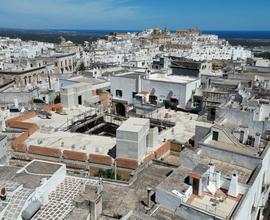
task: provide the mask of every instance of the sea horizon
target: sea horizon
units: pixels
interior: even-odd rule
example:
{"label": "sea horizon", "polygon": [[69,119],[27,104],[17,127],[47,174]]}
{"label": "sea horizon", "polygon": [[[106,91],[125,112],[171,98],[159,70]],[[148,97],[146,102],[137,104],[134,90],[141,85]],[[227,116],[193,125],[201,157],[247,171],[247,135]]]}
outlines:
{"label": "sea horizon", "polygon": [[[140,32],[144,30],[139,30],[111,29],[37,29],[15,28],[10,28],[0,27],[0,31],[6,30],[7,31],[13,31],[34,32],[40,32],[67,33],[74,33],[91,35],[98,36],[104,36],[109,34],[113,32],[125,33],[126,32]],[[200,30],[202,33],[207,34],[213,34],[217,35],[221,38],[230,39],[243,39],[266,40],[270,40],[270,30]],[[174,32],[177,30],[172,30],[170,31]]]}

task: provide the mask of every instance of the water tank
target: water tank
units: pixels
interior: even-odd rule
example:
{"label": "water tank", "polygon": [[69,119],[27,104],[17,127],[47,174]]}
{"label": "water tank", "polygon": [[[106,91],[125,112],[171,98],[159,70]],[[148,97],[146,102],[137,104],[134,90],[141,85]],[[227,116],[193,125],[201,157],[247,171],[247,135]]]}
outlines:
{"label": "water tank", "polygon": [[41,203],[38,201],[34,201],[30,203],[26,209],[24,209],[21,216],[23,220],[30,220],[36,213],[40,208],[41,207]]}

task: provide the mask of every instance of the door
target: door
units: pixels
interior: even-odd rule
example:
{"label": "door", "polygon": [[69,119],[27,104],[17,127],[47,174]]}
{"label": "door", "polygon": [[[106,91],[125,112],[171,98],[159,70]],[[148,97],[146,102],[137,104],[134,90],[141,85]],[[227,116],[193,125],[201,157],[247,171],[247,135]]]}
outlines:
{"label": "door", "polygon": [[125,117],[126,116],[126,112],[125,105],[121,103],[117,103],[116,106],[116,111],[117,115],[119,115]]}
{"label": "door", "polygon": [[193,178],[193,194],[198,195],[199,193],[199,184],[200,180],[198,179]]}
{"label": "door", "polygon": [[215,131],[213,131],[213,133],[212,140],[217,141],[218,141],[219,133]]}
{"label": "door", "polygon": [[82,95],[78,96],[78,104],[81,105],[82,105],[82,96],[80,96]]}

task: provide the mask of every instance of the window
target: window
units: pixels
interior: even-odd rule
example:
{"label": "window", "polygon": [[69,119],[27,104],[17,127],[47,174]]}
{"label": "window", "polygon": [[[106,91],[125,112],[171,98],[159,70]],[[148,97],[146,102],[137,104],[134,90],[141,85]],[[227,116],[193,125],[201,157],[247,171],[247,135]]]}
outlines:
{"label": "window", "polygon": [[122,90],[116,90],[116,96],[118,97],[122,97]]}
{"label": "window", "polygon": [[133,92],[132,95],[133,98],[136,98],[137,92]]}
{"label": "window", "polygon": [[78,104],[81,105],[82,105],[82,96],[80,96],[82,95],[78,96]]}
{"label": "window", "polygon": [[213,131],[212,141],[213,140],[218,141],[219,133],[220,132]]}

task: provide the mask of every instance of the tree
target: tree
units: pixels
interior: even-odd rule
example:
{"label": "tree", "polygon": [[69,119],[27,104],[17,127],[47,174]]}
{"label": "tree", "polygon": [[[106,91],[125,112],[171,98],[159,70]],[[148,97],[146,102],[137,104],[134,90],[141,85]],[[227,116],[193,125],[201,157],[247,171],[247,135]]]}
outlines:
{"label": "tree", "polygon": [[80,71],[84,71],[86,68],[84,62],[81,62],[77,70]]}
{"label": "tree", "polygon": [[61,102],[61,98],[60,94],[56,96],[54,100],[54,104],[62,103]]}
{"label": "tree", "polygon": [[[115,177],[113,169],[103,170],[99,169],[99,171],[94,175],[97,177],[101,177],[110,179],[114,179],[114,175]],[[117,180],[121,180],[121,176],[117,174]]]}

